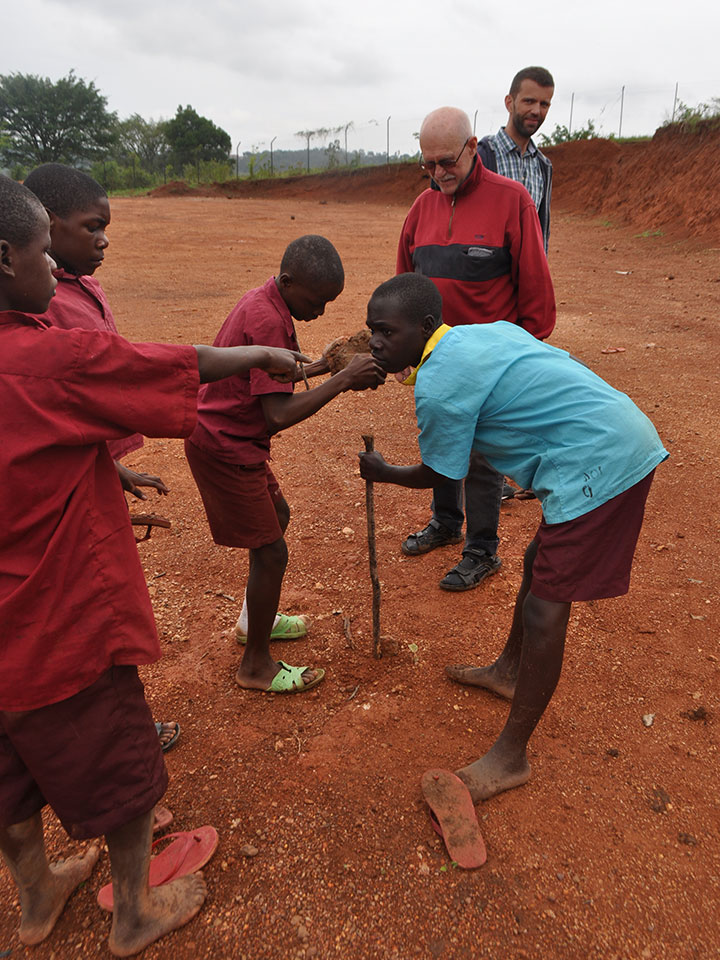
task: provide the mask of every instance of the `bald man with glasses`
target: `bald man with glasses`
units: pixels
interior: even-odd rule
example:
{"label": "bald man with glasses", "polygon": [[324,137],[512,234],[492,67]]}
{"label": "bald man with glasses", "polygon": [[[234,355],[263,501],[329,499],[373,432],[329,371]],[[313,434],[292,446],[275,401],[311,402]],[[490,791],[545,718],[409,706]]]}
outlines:
{"label": "bald man with glasses", "polygon": [[[477,154],[478,142],[465,111],[445,106],[429,113],[420,129],[421,166],[429,174],[436,188],[425,190],[414,203],[404,223],[398,247],[397,273],[416,272],[433,279],[443,298],[443,322],[451,326],[502,321],[518,324],[543,341],[555,326],[555,300],[537,211],[531,196],[522,184],[486,170]],[[464,481],[451,481],[433,490],[432,517],[427,527],[409,535],[402,545],[403,554],[416,557],[444,545],[461,543],[463,520],[468,520],[462,559],[440,582],[441,589],[460,592],[474,588],[500,568],[498,527],[504,480],[480,455],[472,454],[469,473]]]}

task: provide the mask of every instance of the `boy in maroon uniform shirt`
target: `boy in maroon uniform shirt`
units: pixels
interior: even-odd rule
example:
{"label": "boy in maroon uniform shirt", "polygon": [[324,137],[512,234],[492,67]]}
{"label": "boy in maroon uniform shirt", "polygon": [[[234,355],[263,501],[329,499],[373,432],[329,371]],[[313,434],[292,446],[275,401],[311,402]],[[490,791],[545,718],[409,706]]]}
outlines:
{"label": "boy in maroon uniform shirt", "polygon": [[[102,265],[109,242],[106,233],[111,218],[109,201],[105,190],[92,178],[83,172],[59,163],[47,163],[33,170],[25,180],[25,186],[35,194],[44,206],[50,219],[51,255],[56,264],[54,275],[58,282],[52,300],[42,319],[51,325],[64,329],[102,330],[113,333],[118,332],[110,306],[101,284],[92,275]],[[143,437],[135,432],[129,436],[110,441],[108,445],[124,490],[141,500],[147,499],[140,487],[151,487],[166,495],[169,490],[159,477],[133,471],[120,462],[123,457],[143,446]],[[176,722],[156,723],[162,748],[167,749],[177,741],[180,729]]]}
{"label": "boy in maroon uniform shirt", "polygon": [[83,855],[49,866],[45,851],[40,809],[49,802],[70,835],[79,840],[104,835],[109,849],[115,896],[109,947],[117,956],[129,956],[190,920],[200,909],[207,891],[199,873],[150,890],[148,883],[153,810],[168,784],[162,753],[136,668],[161,656],[157,634],[125,502],[106,443],[139,431],[150,436],[187,436],[195,426],[198,383],[247,371],[252,365],[286,378],[296,376],[296,354],[259,347],[223,351],[204,346],[134,345],[109,332],[54,329],[32,315],[44,313],[54,292],[48,218],[38,199],[24,187],[0,175],[0,407],[3,411],[0,469],[5,497],[0,545],[0,850],[18,887],[21,911],[20,938],[26,944],[39,943],[50,934],[70,894],[90,875],[100,851],[94,844]]}
{"label": "boy in maroon uniform shirt", "polygon": [[[54,296],[43,319],[54,326],[67,329],[103,330],[114,333],[118,332],[107,297],[100,283],[93,275],[102,265],[109,242],[106,231],[111,219],[110,207],[106,192],[95,180],[83,172],[59,163],[47,163],[33,170],[23,183],[38,197],[50,217],[51,255],[57,266],[54,275],[58,282]],[[124,456],[144,446],[142,436],[136,433],[109,443],[109,448],[125,490],[139,499],[146,499],[139,487],[153,487],[163,494],[169,492],[159,477],[136,473],[119,462]]]}
{"label": "boy in maroon uniform shirt", "polygon": [[[320,683],[325,670],[289,666],[270,657],[269,639],[297,637],[305,632],[303,623],[289,623],[293,633],[285,631],[289,618],[278,619],[277,612],[288,555],[284,535],[290,519],[290,509],[268,465],[271,435],[311,416],[341,392],[377,387],[386,377],[378,363],[369,354],[355,356],[347,367],[314,389],[293,394],[293,384],[278,384],[258,370],[204,387],[200,392],[197,428],[186,443],[186,455],[203,500],[214,541],[223,545],[250,549],[250,567],[244,608],[237,626],[238,639],[248,641],[236,678],[240,687],[278,693],[300,692]],[[344,273],[340,257],[331,243],[321,236],[309,235],[293,240],[283,255],[279,275],[246,294],[231,312],[216,339],[215,346],[259,343],[298,349],[293,320],[308,322],[322,315],[328,302],[334,301],[344,288]],[[311,375],[327,372],[327,363],[322,359],[307,369]]]}

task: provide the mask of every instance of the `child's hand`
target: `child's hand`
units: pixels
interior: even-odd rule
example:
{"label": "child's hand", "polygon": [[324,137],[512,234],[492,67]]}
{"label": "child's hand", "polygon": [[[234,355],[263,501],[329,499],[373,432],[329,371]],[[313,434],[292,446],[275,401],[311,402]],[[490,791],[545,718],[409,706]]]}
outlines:
{"label": "child's hand", "polygon": [[388,465],[380,453],[375,451],[371,452],[359,452],[359,464],[360,474],[363,479],[373,481],[382,482],[385,470]]}
{"label": "child's hand", "polygon": [[[305,371],[306,377],[310,378],[326,374],[331,372],[329,363],[325,357],[321,357],[321,358],[310,363],[305,364]],[[302,372],[299,370],[294,382],[298,382],[303,381]]]}
{"label": "child's hand", "polygon": [[147,496],[138,488],[143,487],[148,487],[155,488],[159,493],[165,495],[170,491],[159,477],[136,472],[126,467],[116,460],[115,465],[120,479],[123,490],[130,493],[138,499],[145,500]]}
{"label": "child's hand", "polygon": [[259,366],[274,379],[280,382],[294,382],[303,377],[297,361],[305,363],[312,363],[311,359],[302,353],[281,348],[263,347],[268,356]]}
{"label": "child's hand", "polygon": [[369,354],[359,354],[354,356],[347,366],[335,376],[347,378],[348,382],[346,389],[358,391],[370,388],[375,389],[385,381],[386,373],[377,361]]}

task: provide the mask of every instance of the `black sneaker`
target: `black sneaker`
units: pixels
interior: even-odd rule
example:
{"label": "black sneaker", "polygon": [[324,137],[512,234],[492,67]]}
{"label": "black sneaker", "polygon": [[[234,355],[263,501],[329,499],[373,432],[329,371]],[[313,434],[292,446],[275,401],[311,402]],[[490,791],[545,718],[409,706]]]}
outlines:
{"label": "black sneaker", "polygon": [[402,542],[401,548],[403,553],[408,556],[418,556],[431,551],[436,548],[460,543],[464,539],[461,534],[453,535],[448,528],[432,520],[427,527],[415,533],[409,535],[407,539]]}
{"label": "black sneaker", "polygon": [[484,579],[495,573],[500,569],[502,562],[498,556],[485,554],[480,556],[467,553],[462,559],[440,582],[440,587],[445,590],[458,592],[472,589],[479,585]]}

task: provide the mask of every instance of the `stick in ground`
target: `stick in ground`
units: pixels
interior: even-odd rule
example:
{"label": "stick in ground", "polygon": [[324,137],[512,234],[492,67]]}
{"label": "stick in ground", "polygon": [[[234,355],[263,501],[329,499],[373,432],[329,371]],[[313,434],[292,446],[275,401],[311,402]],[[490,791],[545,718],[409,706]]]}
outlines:
{"label": "stick in ground", "polygon": [[[368,537],[369,561],[372,590],[373,636],[373,654],[376,659],[381,659],[382,653],[380,635],[380,604],[381,596],[377,565],[374,507],[374,486],[372,480],[366,480],[366,506]],[[374,448],[374,435],[362,435],[366,452],[372,452]]]}

